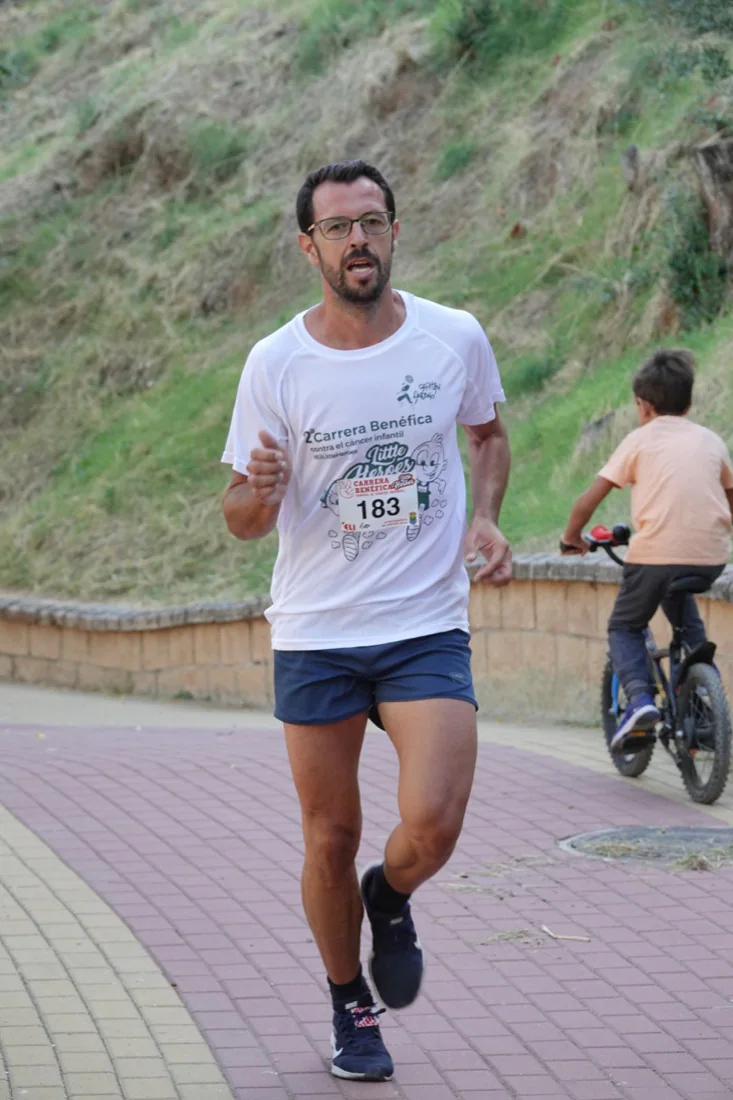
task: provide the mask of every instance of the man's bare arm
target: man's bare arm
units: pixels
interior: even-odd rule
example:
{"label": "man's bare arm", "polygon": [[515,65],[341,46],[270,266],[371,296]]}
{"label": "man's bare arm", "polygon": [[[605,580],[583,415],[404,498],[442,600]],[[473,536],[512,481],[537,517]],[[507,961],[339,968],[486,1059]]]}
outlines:
{"label": "man's bare arm", "polygon": [[506,429],[497,409],[493,420],[481,425],[464,426],[469,445],[469,460],[470,478],[474,509],[474,514],[498,523],[501,507],[508,483],[510,470],[510,449]]}
{"label": "man's bare arm", "polygon": [[228,529],[236,537],[244,541],[264,537],[274,529],[290,478],[291,468],[288,456],[269,433],[262,430],[259,434],[261,447],[253,449],[248,462],[246,475],[235,471],[223,497],[222,506]]}
{"label": "man's bare arm", "polygon": [[498,527],[499,514],[509,479],[510,463],[510,450],[506,430],[496,409],[496,414],[493,420],[484,424],[464,427],[468,438],[470,478],[474,507],[474,514],[466,535],[465,554],[468,563],[475,561],[480,553],[487,559],[474,576],[475,581],[486,581],[496,586],[508,585],[512,575],[512,556],[508,542]]}
{"label": "man's bare arm", "polygon": [[248,540],[263,537],[271,532],[275,527],[281,505],[266,505],[256,497],[248,477],[234,471],[231,481],[224,494],[222,504],[223,512],[228,529],[237,539]]}

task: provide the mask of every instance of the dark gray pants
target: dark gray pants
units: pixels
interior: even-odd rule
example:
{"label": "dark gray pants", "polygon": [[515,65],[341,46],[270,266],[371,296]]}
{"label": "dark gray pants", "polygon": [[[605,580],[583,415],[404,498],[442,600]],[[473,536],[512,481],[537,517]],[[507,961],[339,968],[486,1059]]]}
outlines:
{"label": "dark gray pants", "polygon": [[[622,584],[609,621],[609,647],[613,666],[624,690],[627,700],[632,701],[643,693],[653,694],[646,648],[644,632],[660,605],[668,619],[672,616],[677,596],[667,596],[667,588],[672,581],[682,576],[699,575],[712,582],[721,574],[725,566],[657,565],[627,564],[624,568]],[[692,595],[687,593],[684,598],[683,619],[684,640],[692,650],[706,640],[705,628]]]}

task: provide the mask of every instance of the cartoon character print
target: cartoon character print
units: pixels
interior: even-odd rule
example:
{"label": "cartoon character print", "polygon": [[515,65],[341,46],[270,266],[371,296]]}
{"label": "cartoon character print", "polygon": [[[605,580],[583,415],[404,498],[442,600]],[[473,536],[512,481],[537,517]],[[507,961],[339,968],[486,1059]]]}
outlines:
{"label": "cartoon character print", "polygon": [[[432,489],[435,489],[441,498],[445,493],[446,483],[440,476],[447,468],[442,434],[436,433],[430,440],[417,446],[413,452],[412,457],[414,464],[413,469],[418,485],[418,512],[415,523],[411,523],[406,530],[406,536],[409,542],[416,539],[423,525],[430,526],[434,520],[434,516],[427,514],[431,506]],[[435,512],[435,518],[442,518],[447,501],[441,499]]]}
{"label": "cartoon character print", "polygon": [[[442,518],[447,504],[445,499],[433,500],[434,492],[440,499],[445,494],[446,483],[440,476],[447,468],[442,434],[436,433],[431,439],[418,445],[410,456],[404,444],[371,448],[364,459],[352,466],[332,482],[320,498],[321,506],[329,509],[340,521],[338,482],[343,479],[370,476],[388,471],[398,477],[401,473],[412,472],[417,480],[418,512],[412,516],[406,530],[407,541],[414,541],[424,524],[428,526],[437,518]],[[328,533],[333,549],[342,551],[347,561],[355,561],[362,550],[368,550],[378,541],[387,538],[386,531],[342,531],[340,525],[331,527]]]}

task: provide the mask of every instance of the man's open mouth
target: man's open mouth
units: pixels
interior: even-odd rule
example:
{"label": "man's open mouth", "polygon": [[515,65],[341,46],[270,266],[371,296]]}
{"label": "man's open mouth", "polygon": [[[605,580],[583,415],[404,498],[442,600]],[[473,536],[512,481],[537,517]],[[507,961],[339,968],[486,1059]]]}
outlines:
{"label": "man's open mouth", "polygon": [[376,264],[371,260],[362,258],[349,261],[346,266],[347,270],[359,274],[367,274],[372,272],[376,268]]}

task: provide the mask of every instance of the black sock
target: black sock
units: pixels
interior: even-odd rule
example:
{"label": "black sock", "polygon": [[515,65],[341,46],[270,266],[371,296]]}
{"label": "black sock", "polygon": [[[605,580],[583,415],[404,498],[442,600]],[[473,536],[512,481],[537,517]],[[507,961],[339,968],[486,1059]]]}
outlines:
{"label": "black sock", "polygon": [[342,1007],[360,999],[365,993],[369,993],[369,989],[363,974],[361,966],[360,965],[356,977],[349,982],[344,984],[338,984],[334,983],[328,977],[328,984],[334,1007]]}
{"label": "black sock", "polygon": [[390,915],[396,915],[401,912],[411,895],[401,893],[393,889],[386,879],[384,871],[384,864],[381,864],[373,873],[369,887],[369,900],[371,904],[378,912]]}

